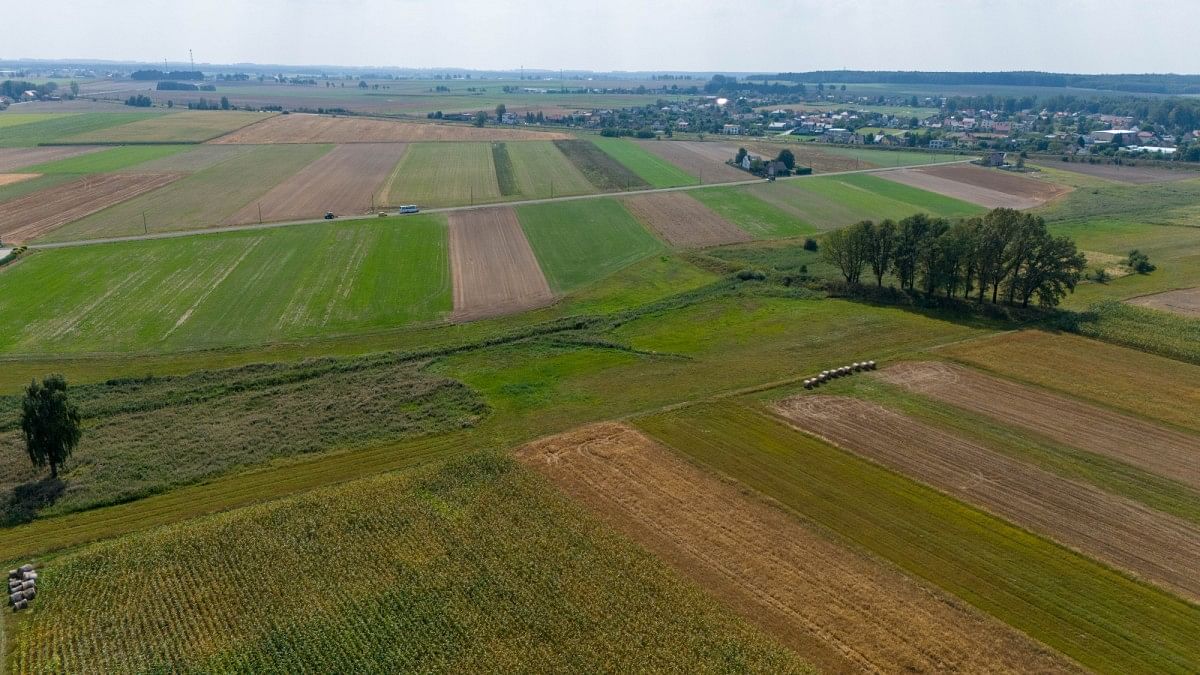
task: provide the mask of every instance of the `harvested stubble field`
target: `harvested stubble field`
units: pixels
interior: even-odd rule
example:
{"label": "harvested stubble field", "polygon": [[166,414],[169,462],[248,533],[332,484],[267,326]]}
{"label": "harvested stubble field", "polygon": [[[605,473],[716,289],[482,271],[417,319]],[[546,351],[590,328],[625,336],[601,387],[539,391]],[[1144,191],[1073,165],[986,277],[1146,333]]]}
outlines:
{"label": "harvested stubble field", "polygon": [[1185,180],[1200,178],[1200,172],[1183,169],[1165,169],[1153,167],[1106,164],[1092,164],[1084,162],[1052,162],[1045,165],[1052,169],[1072,172],[1122,183],[1135,184],[1144,184]]}
{"label": "harvested stubble field", "polygon": [[505,128],[411,122],[355,117],[343,117],[307,114],[290,114],[274,116],[211,141],[220,144],[330,143],[338,144],[353,143],[390,143],[452,141],[498,141],[551,140],[569,138],[566,134]]}
{"label": "harvested stubble field", "polygon": [[687,671],[810,672],[808,666],[723,609],[654,558],[603,528],[510,459],[474,454],[445,464],[365,479],[95,545],[53,560],[42,569],[37,610],[21,617],[8,636],[10,672],[293,672],[303,670],[363,672]]}
{"label": "harvested stubble field", "polygon": [[635,140],[640,147],[671,163],[691,175],[696,176],[701,183],[731,182],[754,179],[753,175],[725,163],[736,156],[737,146],[712,142]]}
{"label": "harvested stubble field", "polygon": [[1097,672],[1191,672],[1200,658],[1200,644],[1193,638],[1200,630],[1200,607],[898,474],[794,430],[783,421],[752,405],[727,402],[690,406],[635,419],[636,426],[695,461],[722,472],[813,521],[844,540],[861,547],[1003,621]]}
{"label": "harvested stubble field", "polygon": [[329,211],[339,215],[357,215],[371,212],[376,192],[392,172],[408,146],[399,143],[381,144],[341,144],[291,176],[261,197],[223,221],[228,224],[257,222],[260,218],[264,221],[281,221],[320,217]]}
{"label": "harvested stubble field", "polygon": [[802,430],[975,505],[1082,552],[1126,570],[1192,600],[1200,600],[1200,527],[1080,482],[1075,482],[873,403],[852,398],[828,396],[796,396],[777,403],[775,411]]}
{"label": "harvested stubble field", "polygon": [[104,149],[100,146],[55,146],[53,147],[33,147],[25,148],[21,147],[7,148],[0,147],[0,172],[9,172],[26,167],[69,158],[95,152]]}
{"label": "harvested stubble field", "polygon": [[570,160],[566,158],[556,145],[548,141],[523,141],[503,144],[512,162],[513,179],[519,196],[526,199],[593,193],[597,190]]}
{"label": "harvested stubble field", "polygon": [[517,312],[550,304],[555,299],[512,208],[498,208],[453,212],[449,216],[450,257],[454,292],[454,318],[460,322]]}
{"label": "harvested stubble field", "polygon": [[909,362],[894,365],[874,375],[892,384],[1021,428],[1029,429],[1060,443],[1116,459],[1178,481],[1194,488],[1200,488],[1200,436],[1159,426],[1062,396],[980,373],[961,366],[936,362]]}
{"label": "harvested stubble field", "polygon": [[257,150],[256,146],[243,146],[202,144],[186,146],[184,151],[148,161],[126,169],[126,171],[143,172],[176,172],[189,174],[198,172],[239,156],[248,154]]}
{"label": "harvested stubble field", "polygon": [[617,191],[643,189],[651,186],[643,178],[590,141],[574,139],[554,140],[555,145],[591,184],[601,191]]}
{"label": "harvested stubble field", "polygon": [[415,204],[425,207],[456,206],[501,201],[502,195],[497,179],[490,143],[416,143],[409,146],[380,191],[380,202],[392,206]]}
{"label": "harvested stubble field", "polygon": [[944,166],[908,169],[880,172],[881,177],[910,186],[944,195],[989,208],[1002,208],[1025,209],[1037,207],[1066,193],[1069,189],[1059,184],[1029,178],[995,169],[990,169],[968,164],[957,164]]}
{"label": "harvested stubble field", "polygon": [[689,195],[682,192],[670,192],[631,196],[623,201],[632,214],[646,226],[656,232],[669,244],[676,247],[699,248],[749,241],[751,237],[747,232],[727,221]]}
{"label": "harvested stubble field", "polygon": [[1126,302],[1136,305],[1170,312],[1191,317],[1200,317],[1200,288],[1188,288],[1132,298]]}
{"label": "harvested stubble field", "polygon": [[[232,214],[240,210],[330,150],[326,145],[258,146],[251,152],[235,156],[187,176],[162,189],[146,194],[85,218],[77,219],[54,232],[50,240],[59,241],[142,234],[144,230],[160,232],[216,227]],[[141,174],[120,174],[132,180]]]}
{"label": "harvested stubble field", "polygon": [[62,480],[62,494],[41,504],[36,493],[45,471],[32,468],[22,455],[23,443],[19,428],[20,402],[17,396],[0,398],[0,495],[0,524],[4,525],[132,500],[279,458],[388,443],[471,427],[487,413],[487,405],[472,391],[454,380],[425,373],[421,362],[398,362],[383,357],[256,365],[166,378],[121,380],[73,388],[73,396],[79,401],[86,431]]}
{"label": "harvested stubble field", "polygon": [[0,173],[0,186],[10,185],[36,178],[42,174],[35,173]]}
{"label": "harvested stubble field", "polygon": [[922,672],[938,671],[1041,672],[1072,670],[1072,665],[1014,630],[914,581],[884,564],[845,547],[787,513],[679,459],[672,452],[624,424],[600,423],[529,444],[516,452],[519,459],[550,478],[567,493],[592,508],[598,515],[704,586],[710,592],[827,671]]}
{"label": "harvested stubble field", "polygon": [[182,177],[178,174],[109,174],[87,177],[8,201],[0,215],[0,239],[17,243],[28,242],[64,225],[169,184]]}
{"label": "harvested stubble field", "polygon": [[0,351],[31,353],[161,351],[270,342],[290,338],[371,331],[438,319],[452,309],[445,226],[437,216],[414,215],[330,224],[326,222],[248,232],[235,232],[39,251],[3,271],[5,292],[0,295]]}
{"label": "harvested stubble field", "polygon": [[65,143],[201,143],[275,115],[270,113],[235,111],[182,111],[153,116],[131,123],[86,132],[61,139]]}

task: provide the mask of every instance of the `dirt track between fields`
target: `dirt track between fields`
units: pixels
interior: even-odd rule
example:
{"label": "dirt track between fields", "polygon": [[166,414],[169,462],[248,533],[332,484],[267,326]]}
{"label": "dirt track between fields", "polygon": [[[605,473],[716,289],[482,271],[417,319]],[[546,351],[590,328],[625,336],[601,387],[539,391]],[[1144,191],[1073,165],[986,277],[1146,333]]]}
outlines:
{"label": "dirt track between fields", "polygon": [[778,403],[776,412],[804,431],[814,434],[836,445],[984,509],[1032,531],[1044,534],[1071,548],[1124,569],[1195,601],[1200,600],[1200,527],[1087,484],[1075,482],[918,421],[874,403],[846,397],[798,395]]}
{"label": "dirt track between fields", "polygon": [[1168,182],[1200,178],[1200,172],[1186,169],[1165,169],[1153,167],[1104,164],[1091,164],[1084,162],[1043,162],[1041,165],[1047,168],[1077,173],[1113,181],[1134,184],[1144,184],[1160,182]]}
{"label": "dirt track between fields", "polygon": [[8,201],[0,212],[0,238],[6,242],[23,243],[63,225],[139,195],[164,186],[180,178],[181,174],[99,174],[46,189]]}
{"label": "dirt track between fields", "polygon": [[907,389],[992,418],[1002,423],[1036,432],[1062,444],[1115,459],[1200,489],[1200,436],[1170,429],[1034,388],[983,374],[961,366],[937,362],[908,362],[894,365],[876,374],[881,379]]}
{"label": "dirt track between fields", "polygon": [[546,476],[608,521],[694,580],[718,598],[829,672],[1019,672],[1067,670],[1071,666],[1018,632],[906,577],[889,567],[830,540],[791,515],[695,467],[632,428],[616,423],[599,423],[535,442],[517,451],[520,460]]}
{"label": "dirt track between fields", "polygon": [[1194,317],[1200,317],[1200,287],[1183,289],[1132,298],[1126,301],[1131,304],[1171,312],[1185,316]]}
{"label": "dirt track between fields", "polygon": [[530,247],[513,209],[508,206],[486,209],[454,212],[449,215],[450,260],[453,282],[454,321],[467,321],[517,312],[550,304],[554,301],[554,296]]}
{"label": "dirt track between fields", "polygon": [[667,141],[637,140],[636,143],[646,150],[707,183],[745,180],[753,175],[729,165],[724,162],[734,159],[738,147],[723,144],[691,141]]}
{"label": "dirt track between fields", "polygon": [[396,121],[361,117],[339,117],[305,114],[290,114],[271,117],[210,141],[215,144],[354,143],[387,143],[433,141],[502,141],[566,139],[571,137],[561,133],[506,128]]}
{"label": "dirt track between fields", "polygon": [[660,193],[629,197],[623,200],[631,212],[638,220],[658,234],[672,246],[694,248],[699,248],[750,241],[750,235],[724,219],[690,196],[682,193]]}
{"label": "dirt track between fields", "polygon": [[54,147],[38,147],[0,148],[0,173],[9,172],[25,167],[78,156],[101,150],[103,146],[56,146]]}
{"label": "dirt track between fields", "polygon": [[338,146],[272,189],[265,195],[225,220],[225,224],[259,222],[259,206],[262,220],[269,221],[322,217],[327,211],[340,215],[360,215],[370,213],[375,193],[392,172],[407,146],[399,143],[375,144],[360,143]]}
{"label": "dirt track between fields", "polygon": [[967,164],[960,165],[903,169],[881,174],[886,179],[976,204],[988,208],[1005,208],[1022,209],[1035,208],[1064,194],[1070,190],[1063,186],[1030,178],[996,169],[990,169]]}

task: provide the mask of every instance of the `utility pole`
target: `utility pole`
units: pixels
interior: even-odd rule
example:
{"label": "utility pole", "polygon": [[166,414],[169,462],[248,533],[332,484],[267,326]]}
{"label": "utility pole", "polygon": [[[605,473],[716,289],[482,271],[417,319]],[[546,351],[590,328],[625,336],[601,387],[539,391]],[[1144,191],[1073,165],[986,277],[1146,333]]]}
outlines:
{"label": "utility pole", "polygon": [[147,220],[146,213],[143,209],[142,213],[143,217],[144,233],[148,235],[148,225]]}
{"label": "utility pole", "polygon": [[257,202],[258,217],[258,219],[260,226],[262,223],[261,202]]}
{"label": "utility pole", "polygon": [[554,196],[554,184],[552,179],[550,182],[550,196],[552,200]]}
{"label": "utility pole", "polygon": [[189,48],[189,59],[191,66],[192,73],[193,72],[195,72],[194,60],[193,53],[192,49]]}

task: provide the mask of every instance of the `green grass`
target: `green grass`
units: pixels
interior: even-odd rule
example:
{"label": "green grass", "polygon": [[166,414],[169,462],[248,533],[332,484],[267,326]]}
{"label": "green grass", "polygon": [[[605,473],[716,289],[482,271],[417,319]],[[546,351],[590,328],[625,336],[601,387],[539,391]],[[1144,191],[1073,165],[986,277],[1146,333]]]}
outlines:
{"label": "green grass", "polygon": [[748,192],[820,230],[837,229],[861,220],[900,219],[919,212],[948,217],[958,217],[985,212],[982,207],[864,174],[852,174],[839,176],[803,178],[749,187]]}
{"label": "green grass", "polygon": [[548,141],[524,141],[506,143],[505,147],[513,163],[513,172],[517,187],[517,192],[522,198],[531,199],[594,193],[596,189],[553,143]]}
{"label": "green grass", "polygon": [[413,204],[430,207],[453,206],[483,203],[501,200],[502,196],[492,158],[491,143],[440,143],[411,143],[384,189],[384,200],[388,205]]}
{"label": "green grass", "polygon": [[263,145],[185,177],[167,186],[113,206],[57,229],[44,237],[43,241],[63,241],[143,234],[143,216],[149,232],[159,232],[195,229],[219,226],[224,220],[327,152],[332,145]]}
{"label": "green grass", "polygon": [[642,189],[650,187],[649,183],[628,167],[598,147],[595,143],[586,140],[573,139],[552,141],[555,146],[587,181],[600,191],[616,191]]}
{"label": "green grass", "polygon": [[699,179],[685,172],[669,162],[654,155],[626,139],[598,137],[589,139],[603,151],[631,170],[650,186],[656,188],[682,186],[699,184]]}
{"label": "green grass", "polygon": [[78,134],[92,132],[149,118],[161,113],[135,112],[127,113],[98,113],[72,114],[5,128],[0,135],[0,147],[33,146],[44,143],[56,142]]}
{"label": "green grass", "polygon": [[121,125],[90,130],[60,139],[72,143],[200,143],[217,137],[271,116],[274,113],[265,113],[234,111],[181,111],[156,116]]}
{"label": "green grass", "polygon": [[480,397],[459,383],[421,372],[421,362],[398,362],[394,359],[360,357],[355,359],[248,366],[233,370],[201,372],[178,378],[122,380],[73,388],[72,397],[80,404],[85,434],[61,479],[62,495],[55,499],[41,496],[53,485],[42,481],[45,471],[30,467],[19,428],[20,401],[17,395],[0,399],[0,523],[6,525],[131,500],[279,458],[381,444],[473,426],[487,411]]}
{"label": "green grass", "polygon": [[635,420],[637,425],[694,460],[739,480],[851,542],[944,589],[1101,673],[1190,672],[1200,660],[1200,608],[1113,570],[896,474],[804,435],[750,407],[730,403],[698,406]]}
{"label": "green grass", "polygon": [[[0,273],[0,352],[151,351],[267,342],[280,339],[390,328],[413,322],[435,320],[451,308],[445,225],[433,215],[302,226],[39,251]],[[72,275],[61,274],[65,268],[76,270]]]}
{"label": "green grass", "polygon": [[6,112],[0,115],[0,129],[6,129],[10,127],[64,118],[71,115],[71,113],[18,113]]}
{"label": "green grass", "polygon": [[565,293],[601,278],[663,249],[663,244],[640,225],[617,200],[598,200],[574,201],[520,206],[517,210],[518,218],[542,269],[555,293]]}
{"label": "green grass", "polygon": [[88,174],[112,172],[136,166],[143,163],[172,156],[188,149],[187,145],[163,145],[159,146],[124,146],[41,164],[23,169],[31,173]]}
{"label": "green grass", "polygon": [[1105,301],[1092,306],[1065,322],[1072,331],[1087,336],[1193,364],[1200,365],[1200,320],[1163,311],[1112,301]]}
{"label": "green grass", "polygon": [[[485,454],[401,474],[385,475],[91,547],[51,561],[42,572],[39,610],[21,616],[12,633],[10,670],[267,672],[306,669],[337,671],[618,671],[643,670],[798,672],[809,668],[653,558],[587,515],[511,459]],[[145,580],[135,595],[122,583],[97,584],[100,579]]]}
{"label": "green grass", "polygon": [[512,160],[507,150],[505,142],[493,142],[491,147],[493,162],[495,168],[497,184],[501,195],[506,197],[515,195],[519,192],[516,182]]}
{"label": "green grass", "polygon": [[950,218],[965,217],[983,213],[986,209],[977,205],[929,191],[905,185],[869,174],[846,175],[840,180],[846,184],[869,190],[871,193],[910,205],[914,209]]}
{"label": "green grass", "polygon": [[745,189],[730,187],[696,190],[689,193],[728,221],[733,223],[757,239],[783,238],[815,233],[816,229],[798,218],[756,197]]}

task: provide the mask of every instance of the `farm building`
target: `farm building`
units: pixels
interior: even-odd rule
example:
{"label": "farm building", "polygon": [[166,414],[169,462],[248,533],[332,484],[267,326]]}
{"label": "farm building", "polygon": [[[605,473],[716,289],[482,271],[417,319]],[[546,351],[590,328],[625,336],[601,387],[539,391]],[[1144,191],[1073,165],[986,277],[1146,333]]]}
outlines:
{"label": "farm building", "polygon": [[829,128],[824,133],[823,138],[826,142],[835,143],[848,143],[853,141],[854,133],[844,128]]}
{"label": "farm building", "polygon": [[1095,131],[1090,134],[1090,139],[1096,143],[1109,143],[1118,142],[1122,144],[1137,143],[1137,130],[1123,129],[1112,129],[1108,130]]}
{"label": "farm building", "polygon": [[741,129],[740,125],[732,124],[725,124],[722,129],[722,133],[726,135],[737,135],[741,134]]}

